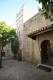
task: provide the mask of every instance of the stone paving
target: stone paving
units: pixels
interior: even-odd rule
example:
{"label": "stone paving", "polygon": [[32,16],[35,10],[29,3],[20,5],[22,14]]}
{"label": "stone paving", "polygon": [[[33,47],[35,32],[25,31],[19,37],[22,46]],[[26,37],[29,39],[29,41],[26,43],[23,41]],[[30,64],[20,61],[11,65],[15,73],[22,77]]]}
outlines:
{"label": "stone paving", "polygon": [[22,62],[24,61],[20,62],[19,62],[15,60],[9,60],[11,59],[7,60],[3,60],[3,67],[4,68],[0,69],[0,80],[53,80],[53,71],[49,72],[47,72],[43,70],[37,69],[36,66],[28,62]]}

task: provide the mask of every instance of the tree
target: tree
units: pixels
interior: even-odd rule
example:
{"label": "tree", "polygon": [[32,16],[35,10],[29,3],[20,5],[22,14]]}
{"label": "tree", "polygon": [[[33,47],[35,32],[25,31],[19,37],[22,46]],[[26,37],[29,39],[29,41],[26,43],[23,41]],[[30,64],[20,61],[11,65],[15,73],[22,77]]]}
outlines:
{"label": "tree", "polygon": [[11,40],[10,38],[11,42],[11,49],[13,53],[14,57],[15,58],[16,58],[19,48],[19,42],[18,37],[15,30],[14,29],[10,31]]}
{"label": "tree", "polygon": [[44,14],[45,17],[51,19],[49,20],[53,20],[53,0],[37,0],[38,2],[42,4],[42,10],[41,8],[42,14]]}
{"label": "tree", "polygon": [[7,44],[11,42],[13,41],[11,40],[14,40],[17,36],[16,35],[16,31],[13,29],[9,27],[11,26],[9,26],[4,22],[0,22],[0,68],[2,64],[2,57],[3,47]]}
{"label": "tree", "polygon": [[18,38],[14,38],[13,40],[12,38],[11,45],[11,49],[13,53],[15,59],[16,59],[18,51],[19,51],[19,43]]}
{"label": "tree", "polygon": [[5,24],[7,23],[3,22],[0,22],[0,67],[2,67],[2,57],[3,47],[9,42],[8,40],[9,34],[10,29],[11,30],[9,26]]}
{"label": "tree", "polygon": [[7,26],[5,22],[0,22],[0,51],[2,52],[3,51],[3,47],[8,43],[10,42],[11,38],[13,35],[10,35],[10,31],[12,30],[8,25]]}

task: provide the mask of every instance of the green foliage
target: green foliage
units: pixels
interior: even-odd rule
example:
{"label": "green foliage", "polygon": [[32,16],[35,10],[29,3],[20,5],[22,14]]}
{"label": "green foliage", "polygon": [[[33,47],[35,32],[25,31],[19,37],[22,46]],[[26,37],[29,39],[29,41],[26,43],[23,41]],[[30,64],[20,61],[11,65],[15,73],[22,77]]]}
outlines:
{"label": "green foliage", "polygon": [[42,13],[43,15],[44,13],[45,17],[51,19],[49,20],[53,20],[53,0],[36,0],[40,2],[39,3],[43,4],[42,5],[42,10],[41,8]]}
{"label": "green foliage", "polygon": [[15,30],[11,28],[7,25],[6,24],[5,22],[0,22],[0,46],[3,48],[7,43],[11,42],[12,39],[16,37],[16,31]]}
{"label": "green foliage", "polygon": [[15,37],[17,37],[15,29],[11,29],[9,33],[10,37],[9,36],[10,40],[17,38]]}
{"label": "green foliage", "polygon": [[11,30],[9,26],[5,24],[7,23],[3,22],[0,22],[0,44],[3,48],[8,42],[9,32]]}
{"label": "green foliage", "polygon": [[15,57],[17,55],[19,48],[19,42],[17,37],[11,40],[11,49]]}
{"label": "green foliage", "polygon": [[16,36],[16,31],[14,29],[10,31],[10,35],[11,39],[10,37],[11,43],[11,49],[15,57],[17,55],[19,48],[19,42],[17,34]]}
{"label": "green foliage", "polygon": [[10,26],[9,26],[4,22],[0,22],[0,30],[5,30],[3,31],[9,32],[11,30]]}

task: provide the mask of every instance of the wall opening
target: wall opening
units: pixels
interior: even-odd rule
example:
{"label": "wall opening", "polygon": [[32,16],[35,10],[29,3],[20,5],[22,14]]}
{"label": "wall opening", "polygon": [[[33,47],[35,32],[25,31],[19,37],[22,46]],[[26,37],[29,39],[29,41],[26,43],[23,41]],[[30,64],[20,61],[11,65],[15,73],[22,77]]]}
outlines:
{"label": "wall opening", "polygon": [[48,63],[49,53],[50,53],[50,49],[51,43],[50,45],[50,40],[44,40],[41,44],[41,63],[43,64],[47,64]]}

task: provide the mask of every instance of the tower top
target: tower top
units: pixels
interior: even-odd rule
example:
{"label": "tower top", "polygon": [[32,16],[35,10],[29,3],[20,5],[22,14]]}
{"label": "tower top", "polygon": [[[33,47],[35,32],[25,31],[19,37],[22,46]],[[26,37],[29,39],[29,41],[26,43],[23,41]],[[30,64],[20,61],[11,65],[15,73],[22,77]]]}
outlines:
{"label": "tower top", "polygon": [[32,14],[27,5],[23,4],[20,9],[19,13],[17,13],[17,19],[20,19],[22,16],[23,20],[23,23],[25,23],[28,19],[32,17]]}
{"label": "tower top", "polygon": [[21,10],[25,10],[29,8],[28,7],[26,4],[24,4],[21,6]]}

